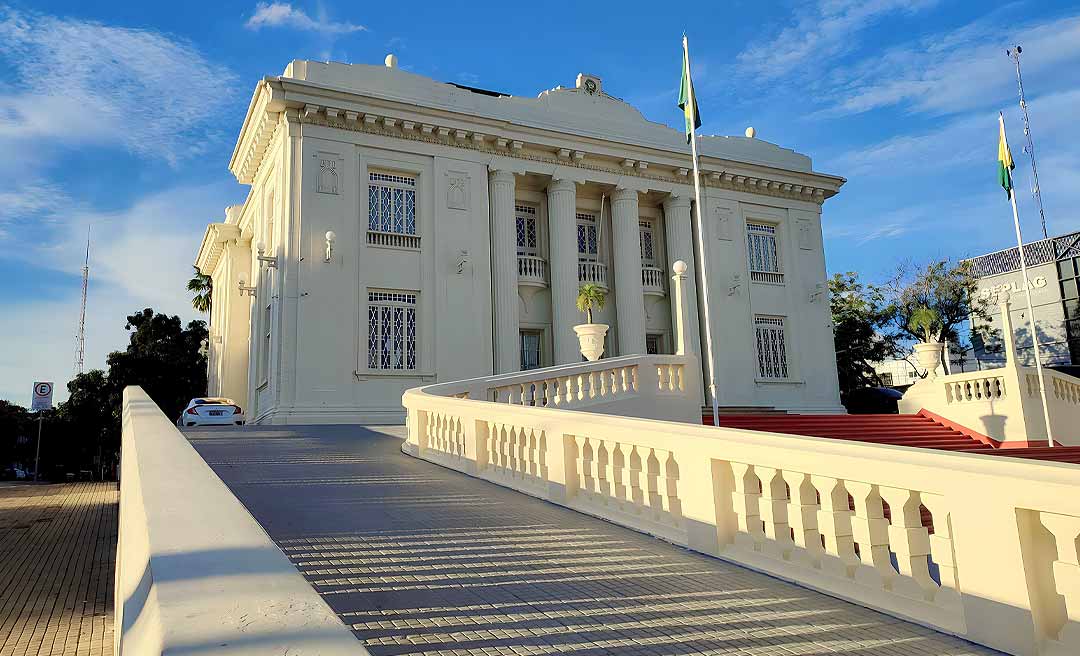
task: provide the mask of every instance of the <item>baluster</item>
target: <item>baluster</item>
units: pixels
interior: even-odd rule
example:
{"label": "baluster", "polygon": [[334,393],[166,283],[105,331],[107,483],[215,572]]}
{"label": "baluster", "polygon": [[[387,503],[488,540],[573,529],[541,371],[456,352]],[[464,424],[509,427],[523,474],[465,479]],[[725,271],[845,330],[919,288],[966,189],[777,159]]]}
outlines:
{"label": "baluster", "polygon": [[1071,516],[1042,512],[1040,516],[1040,522],[1053,536],[1056,543],[1057,559],[1052,562],[1051,569],[1057,593],[1064,598],[1066,612],[1059,627],[1053,632],[1057,641],[1069,648],[1076,648],[1080,643],[1080,517]]}
{"label": "baluster", "polygon": [[665,365],[657,365],[658,387],[659,391],[663,392],[669,390],[669,385],[666,377],[669,375],[669,371]]}
{"label": "baluster", "polygon": [[596,452],[596,476],[598,483],[598,491],[602,497],[602,501],[606,504],[606,499],[611,496],[610,469],[610,455],[605,440],[600,440]]}
{"label": "baluster", "polygon": [[592,447],[588,438],[585,438],[579,449],[580,457],[579,471],[580,483],[580,488],[590,496],[595,493],[593,471],[593,452]]}
{"label": "baluster", "polygon": [[[613,496],[620,502],[626,502],[628,499],[627,474],[626,467],[626,456],[624,452],[624,446],[619,443],[615,443],[612,448],[612,470]],[[620,503],[620,510],[624,504]]]}
{"label": "baluster", "polygon": [[823,550],[817,522],[818,504],[815,490],[808,474],[784,470],[782,475],[789,488],[790,505],[788,515],[788,522],[790,526],[794,543],[799,549],[795,551],[792,559],[819,569]]}
{"label": "baluster", "polygon": [[531,477],[535,478],[539,476],[537,460],[537,437],[535,429],[528,429],[526,452],[527,453],[526,464],[526,473]]}
{"label": "baluster", "polygon": [[889,504],[891,512],[891,524],[888,528],[889,543],[896,558],[898,571],[901,576],[893,583],[893,588],[896,592],[912,598],[932,601],[938,586],[930,577],[928,559],[930,552],[929,534],[926,528],[922,525],[920,496],[918,492],[902,488],[881,487],[879,491],[883,499]]}
{"label": "baluster", "polygon": [[545,481],[548,480],[548,469],[546,460],[547,448],[546,434],[542,429],[539,433],[538,444],[538,455],[537,459],[538,469],[540,479]]}
{"label": "baluster", "polygon": [[680,474],[678,464],[672,453],[668,450],[667,457],[660,470],[662,474],[660,485],[661,492],[665,497],[665,504],[671,515],[675,518],[682,516],[681,501],[678,496],[678,482],[680,478]]}
{"label": "baluster", "polygon": [[519,448],[520,442],[520,428],[513,426],[508,426],[507,431],[507,458],[508,472],[513,479],[520,471],[520,452]]}
{"label": "baluster", "polygon": [[822,557],[822,568],[834,574],[851,578],[858,561],[854,551],[854,541],[852,527],[852,512],[849,507],[848,494],[843,481],[831,477],[811,475],[811,480],[820,497],[820,509],[818,513],[818,525],[826,555]]}
{"label": "baluster", "polygon": [[884,516],[881,496],[876,485],[861,482],[847,481],[846,486],[855,501],[855,516],[852,523],[853,537],[860,547],[860,559],[866,567],[861,567],[856,570],[856,581],[871,586],[880,586],[887,590],[891,590],[891,585],[897,574],[890,561],[889,550],[889,522]]}
{"label": "baluster", "polygon": [[660,493],[661,466],[654,449],[650,449],[646,462],[647,474],[647,499],[648,505],[653,512],[654,519],[661,519],[661,513],[665,510],[664,497]]}
{"label": "baluster", "polygon": [[644,475],[641,458],[636,446],[631,446],[629,479],[631,488],[631,499],[635,506],[634,513],[640,513],[645,503],[642,479]]}
{"label": "baluster", "polygon": [[794,544],[791,538],[787,512],[789,500],[786,486],[781,470],[768,467],[754,467],[762,486],[762,493],[759,502],[759,514],[762,520],[764,533],[769,542],[765,544],[766,551],[785,560],[789,559]]}
{"label": "baluster", "polygon": [[521,405],[521,401],[522,395],[520,386],[513,386],[508,389],[508,403],[514,405]]}
{"label": "baluster", "polygon": [[753,465],[731,462],[735,489],[732,493],[732,504],[737,517],[738,531],[734,537],[735,545],[749,550],[760,551],[765,538],[760,514],[760,482],[755,474]]}
{"label": "baluster", "polygon": [[584,374],[578,374],[576,377],[576,398],[579,402],[584,401],[586,397],[586,393],[584,387]]}

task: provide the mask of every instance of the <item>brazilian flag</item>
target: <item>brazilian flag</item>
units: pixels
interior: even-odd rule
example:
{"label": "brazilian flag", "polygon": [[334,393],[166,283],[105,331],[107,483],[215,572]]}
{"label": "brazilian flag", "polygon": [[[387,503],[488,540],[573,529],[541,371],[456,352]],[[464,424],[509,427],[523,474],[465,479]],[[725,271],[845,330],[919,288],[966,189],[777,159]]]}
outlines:
{"label": "brazilian flag", "polygon": [[693,92],[692,81],[690,75],[687,46],[685,37],[683,38],[684,51],[682,71],[678,103],[678,107],[683,110],[685,117],[685,127],[687,143],[691,141],[694,129],[700,128],[702,124],[697,104],[696,96]]}
{"label": "brazilian flag", "polygon": [[1012,192],[1013,186],[1011,172],[1015,167],[1011,154],[1006,137],[1003,115],[999,112],[999,137],[998,160],[998,174],[999,182],[1009,196]]}

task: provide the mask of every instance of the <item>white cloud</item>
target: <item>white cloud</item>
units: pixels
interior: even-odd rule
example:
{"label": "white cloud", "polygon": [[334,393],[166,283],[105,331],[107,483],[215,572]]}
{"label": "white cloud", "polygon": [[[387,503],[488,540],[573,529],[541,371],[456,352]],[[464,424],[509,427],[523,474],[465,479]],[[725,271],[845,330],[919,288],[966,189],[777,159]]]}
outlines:
{"label": "white cloud", "polygon": [[813,7],[799,6],[797,19],[779,32],[775,38],[746,49],[737,58],[741,71],[767,79],[782,77],[798,70],[799,75],[806,74],[801,66],[810,60],[821,62],[833,56],[847,51],[856,45],[854,37],[890,14],[899,12],[915,13],[936,4],[938,0],[817,0]]}
{"label": "white cloud", "polygon": [[1069,78],[1069,71],[1080,65],[1080,15],[1016,27],[1012,23],[998,24],[991,20],[980,20],[954,30],[904,44],[849,70],[839,70],[834,73],[838,88],[829,91],[830,96],[840,95],[843,99],[826,110],[827,115],[853,114],[890,106],[905,106],[915,111],[942,114],[954,113],[1003,102],[1009,104],[1015,102],[1016,82],[1013,65],[1006,57],[1005,49],[1018,42],[1026,49],[1021,63],[1030,89],[1039,88],[1039,83],[1050,85]]}
{"label": "white cloud", "polygon": [[0,147],[24,150],[45,139],[70,144],[118,145],[139,155],[163,158],[172,163],[199,152],[210,123],[235,97],[235,77],[226,69],[207,60],[188,42],[150,30],[114,27],[90,21],[61,18],[0,8],[0,56],[15,80],[0,93]]}
{"label": "white cloud", "polygon": [[348,22],[332,22],[325,15],[321,15],[317,20],[312,18],[304,11],[286,2],[258,2],[255,11],[245,24],[246,28],[257,31],[265,27],[284,27],[306,31],[314,31],[329,34],[345,34],[367,30],[366,26],[353,24]]}

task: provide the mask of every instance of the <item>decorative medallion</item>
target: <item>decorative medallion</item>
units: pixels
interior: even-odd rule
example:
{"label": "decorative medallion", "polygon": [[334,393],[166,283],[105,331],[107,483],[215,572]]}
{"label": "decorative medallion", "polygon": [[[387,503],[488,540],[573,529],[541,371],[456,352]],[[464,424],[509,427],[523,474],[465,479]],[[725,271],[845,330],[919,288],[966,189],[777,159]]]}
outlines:
{"label": "decorative medallion", "polygon": [[448,209],[469,210],[468,193],[468,177],[465,173],[451,172],[447,174],[447,182],[446,201]]}
{"label": "decorative medallion", "polygon": [[598,88],[596,82],[592,79],[586,79],[584,83],[584,89],[588,95],[596,95]]}

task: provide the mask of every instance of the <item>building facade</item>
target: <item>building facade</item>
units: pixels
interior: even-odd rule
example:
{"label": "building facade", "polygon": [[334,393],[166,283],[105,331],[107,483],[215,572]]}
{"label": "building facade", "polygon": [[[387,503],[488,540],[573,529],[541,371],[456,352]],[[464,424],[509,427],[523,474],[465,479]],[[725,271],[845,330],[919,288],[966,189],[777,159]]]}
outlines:
{"label": "building facade", "polygon": [[1075,365],[1080,361],[1080,239],[1080,231],[1031,243],[1024,245],[1027,270],[1027,282],[1020,273],[1019,251],[1016,247],[968,259],[979,281],[979,298],[985,302],[991,320],[973,319],[975,356],[981,365],[1001,366],[1005,359],[1001,336],[1001,312],[997,299],[998,293],[1006,289],[1011,295],[1011,311],[1018,359],[1021,365],[1034,366],[1032,330],[1027,313],[1025,284],[1031,293],[1032,307],[1043,365]]}
{"label": "building facade", "polygon": [[592,281],[608,290],[608,303],[594,320],[610,325],[605,356],[673,351],[670,269],[676,260],[687,261],[696,353],[704,353],[698,261],[706,257],[719,405],[768,406],[803,412],[840,412],[821,229],[821,204],[837,192],[844,179],[814,172],[808,157],[752,137],[701,137],[703,253],[695,253],[692,163],[683,133],[645,120],[635,108],[605,92],[599,77],[581,74],[573,87],[551,89],[534,98],[517,97],[440,82],[401,70],[391,55],[384,66],[293,61],[281,76],[264,78],[256,87],[229,168],[250,190],[244,205],[227,208],[224,222],[208,225],[195,265],[214,279],[208,393],[235,398],[255,423],[401,422],[401,392],[416,385],[581,361],[573,325],[585,322],[574,305],[579,285]]}

